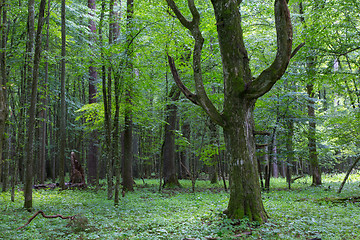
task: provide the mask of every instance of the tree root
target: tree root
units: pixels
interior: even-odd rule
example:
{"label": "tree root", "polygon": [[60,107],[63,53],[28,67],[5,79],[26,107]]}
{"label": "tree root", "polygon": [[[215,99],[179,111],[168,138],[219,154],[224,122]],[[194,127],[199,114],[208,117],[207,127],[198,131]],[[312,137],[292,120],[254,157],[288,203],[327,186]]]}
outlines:
{"label": "tree root", "polygon": [[29,224],[36,216],[40,214],[45,218],[56,218],[58,217],[63,219],[67,219],[74,220],[76,216],[77,215],[65,217],[59,214],[55,215],[51,215],[49,216],[45,215],[43,211],[40,210],[34,214],[28,221],[25,225],[22,226],[17,228],[16,230],[22,229],[23,228]]}

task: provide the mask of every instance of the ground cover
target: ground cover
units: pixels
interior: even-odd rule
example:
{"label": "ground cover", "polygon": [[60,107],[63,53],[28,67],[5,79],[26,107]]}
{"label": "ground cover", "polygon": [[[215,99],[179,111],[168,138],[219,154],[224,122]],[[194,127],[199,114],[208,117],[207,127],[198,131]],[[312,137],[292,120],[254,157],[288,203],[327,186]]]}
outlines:
{"label": "ground cover", "polygon": [[[227,220],[221,212],[227,207],[229,195],[222,188],[222,184],[214,185],[206,181],[198,181],[196,193],[191,193],[191,181],[181,180],[182,189],[168,189],[158,193],[158,181],[154,180],[137,181],[136,190],[127,194],[120,200],[120,204],[116,208],[111,200],[106,200],[106,189],[96,192],[92,189],[84,190],[34,190],[34,211],[30,213],[23,210],[23,194],[21,190],[16,191],[16,202],[10,202],[10,192],[0,193],[0,239],[314,239],[360,239],[360,204],[355,197],[360,197],[360,174],[351,175],[341,194],[336,193],[344,175],[340,174],[331,176],[323,176],[323,187],[310,187],[311,179],[307,177],[299,179],[292,186],[292,190],[286,189],[286,183],[284,179],[272,179],[272,187],[269,193],[263,192],[264,205],[270,217],[268,222],[260,226],[245,220],[239,221]],[[78,216],[78,221],[64,220],[59,218],[49,219],[38,216],[28,225],[21,229],[15,230],[24,225],[37,210],[41,210],[47,215]],[[338,198],[349,199],[344,201],[333,201]]]}

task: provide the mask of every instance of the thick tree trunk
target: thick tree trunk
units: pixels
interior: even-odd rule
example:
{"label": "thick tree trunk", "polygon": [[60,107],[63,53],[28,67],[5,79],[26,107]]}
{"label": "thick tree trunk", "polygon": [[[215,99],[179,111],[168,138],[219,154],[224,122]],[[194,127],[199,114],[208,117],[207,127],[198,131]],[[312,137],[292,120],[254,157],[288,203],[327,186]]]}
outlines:
{"label": "thick tree trunk", "polygon": [[[169,103],[166,107],[166,123],[164,131],[164,141],[162,150],[163,166],[163,174],[164,182],[163,186],[180,186],[176,172],[175,153],[175,136],[177,113],[177,107],[174,103]],[[180,90],[174,84],[170,91],[169,98],[173,101],[177,101],[180,95]]]}
{"label": "thick tree trunk", "polygon": [[237,104],[232,106],[234,106],[229,123],[224,129],[224,133],[226,149],[230,158],[230,182],[232,183],[230,187],[230,198],[228,208],[226,212],[229,217],[233,219],[240,219],[246,216],[252,221],[256,221],[263,222],[268,218],[262,202],[257,165],[255,143],[253,134],[254,126],[253,116],[254,100],[237,100]]}

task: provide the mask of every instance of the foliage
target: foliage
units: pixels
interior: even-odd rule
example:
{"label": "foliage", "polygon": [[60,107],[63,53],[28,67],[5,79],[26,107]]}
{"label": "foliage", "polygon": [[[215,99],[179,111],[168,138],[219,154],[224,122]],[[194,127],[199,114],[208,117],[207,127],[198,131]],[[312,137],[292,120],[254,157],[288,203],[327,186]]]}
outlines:
{"label": "foliage", "polygon": [[114,207],[112,200],[106,200],[106,191],[100,189],[97,193],[90,189],[84,191],[74,190],[61,191],[55,190],[38,190],[34,192],[34,205],[36,209],[41,209],[47,214],[61,214],[65,216],[77,214],[88,220],[85,228],[67,227],[70,222],[60,219],[47,219],[38,217],[22,230],[14,230],[26,222],[32,214],[22,210],[22,192],[17,188],[15,203],[10,201],[10,192],[1,193],[0,209],[1,213],[0,218],[0,238],[9,239],[181,239],[185,238],[208,239],[308,239],[317,237],[323,239],[335,240],[340,239],[355,239],[360,236],[360,232],[357,226],[360,220],[359,203],[346,202],[342,203],[333,203],[324,200],[336,197],[359,196],[360,173],[352,174],[342,193],[339,196],[336,192],[345,174],[323,176],[324,185],[320,187],[310,187],[311,181],[309,177],[303,178],[292,185],[292,191],[287,190],[285,179],[272,179],[273,186],[268,193],[264,192],[263,197],[264,203],[270,218],[269,222],[259,226],[246,220],[236,221],[225,218],[222,212],[225,208],[229,198],[228,193],[224,192],[221,185],[214,185],[206,181],[197,181],[196,192],[191,194],[191,180],[181,180],[182,189],[171,189],[158,193],[157,180],[138,181],[136,191],[128,193],[121,199],[118,207]]}

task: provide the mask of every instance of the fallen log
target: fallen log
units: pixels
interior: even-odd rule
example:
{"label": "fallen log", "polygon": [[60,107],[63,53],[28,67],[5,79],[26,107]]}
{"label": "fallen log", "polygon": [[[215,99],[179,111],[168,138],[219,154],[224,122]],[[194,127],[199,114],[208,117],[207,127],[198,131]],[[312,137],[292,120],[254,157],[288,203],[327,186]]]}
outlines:
{"label": "fallen log", "polygon": [[45,218],[58,218],[74,220],[76,216],[77,215],[65,217],[59,214],[55,215],[49,215],[51,216],[45,215],[43,211],[40,210],[34,214],[28,221],[26,224],[22,226],[17,228],[16,230],[22,229],[23,228],[29,224],[36,216],[40,214]]}

